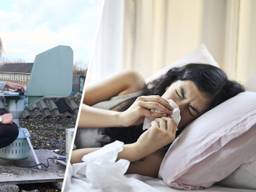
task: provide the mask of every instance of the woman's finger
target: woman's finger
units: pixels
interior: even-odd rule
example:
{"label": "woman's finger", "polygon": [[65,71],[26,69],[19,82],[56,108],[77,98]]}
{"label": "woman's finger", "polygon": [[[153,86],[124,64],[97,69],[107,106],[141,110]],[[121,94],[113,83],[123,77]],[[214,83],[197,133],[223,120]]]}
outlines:
{"label": "woman's finger", "polygon": [[153,121],[156,122],[158,128],[160,128],[161,124],[160,126],[160,118],[158,118]]}
{"label": "woman's finger", "polygon": [[146,101],[157,102],[161,104],[166,108],[168,109],[166,110],[172,110],[172,108],[168,102],[168,101],[161,97],[162,96],[156,95],[151,95],[149,96],[140,96],[139,99],[143,101]]}
{"label": "woman's finger", "polygon": [[166,131],[167,127],[167,126],[166,122],[164,118],[160,118],[156,119],[156,120],[159,126],[159,128],[165,131]]}
{"label": "woman's finger", "polygon": [[145,108],[140,108],[140,109],[139,113],[144,116],[147,117],[151,117],[151,113],[150,110],[149,110]]}
{"label": "woman's finger", "polygon": [[177,128],[176,124],[172,118],[166,118],[167,122],[167,131],[172,135],[175,137],[176,133],[176,128]]}
{"label": "woman's finger", "polygon": [[171,114],[171,110],[170,110],[161,104],[157,102],[147,101],[139,101],[138,103],[141,107],[151,110],[155,110],[152,112],[161,113]]}
{"label": "woman's finger", "polygon": [[156,118],[162,117],[166,114],[159,113],[156,113],[144,108],[141,108],[140,111],[140,115],[145,116],[143,117]]}
{"label": "woman's finger", "polygon": [[160,113],[152,111],[150,111],[150,117],[154,118],[158,118],[168,116],[170,115],[165,113]]}
{"label": "woman's finger", "polygon": [[163,124],[164,131],[165,129],[167,132],[168,127],[167,126],[167,122],[166,118],[162,118]]}
{"label": "woman's finger", "polygon": [[140,110],[141,110],[141,114],[146,117],[153,118],[157,118],[170,116],[170,114],[156,112],[153,110],[147,109],[142,107]]}

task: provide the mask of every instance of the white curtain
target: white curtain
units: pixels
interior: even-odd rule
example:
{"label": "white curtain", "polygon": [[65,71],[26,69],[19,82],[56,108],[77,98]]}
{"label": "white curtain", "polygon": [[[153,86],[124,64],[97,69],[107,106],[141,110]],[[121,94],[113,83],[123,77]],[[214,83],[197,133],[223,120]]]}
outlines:
{"label": "white curtain", "polygon": [[104,0],[102,7],[102,13],[101,13],[97,35],[91,60],[89,64],[86,80],[86,85],[89,84],[96,83],[118,72],[123,68],[122,64],[123,60],[122,54],[123,38],[123,26],[124,14],[123,16],[124,8],[124,0]]}
{"label": "white curtain", "polygon": [[93,57],[89,67],[89,74],[88,83],[98,82],[108,77],[125,69],[132,69],[141,73],[145,78],[153,74],[160,68],[175,61],[190,52],[202,43],[206,45],[217,61],[230,77],[244,84],[251,89],[256,89],[254,85],[255,81],[256,64],[254,64],[256,57],[256,37],[252,34],[256,34],[256,11],[256,1],[252,0],[150,0],[105,0],[96,46]]}
{"label": "white curtain", "polygon": [[256,35],[255,37],[256,31],[256,1],[254,0],[241,0],[240,3],[239,24],[238,35],[237,40],[238,38],[237,62],[237,66],[236,75],[237,79],[241,80],[241,82],[247,86],[247,88],[251,89],[256,91]]}
{"label": "white curtain", "polygon": [[200,44],[200,38],[202,6],[201,0],[193,1],[181,0],[177,1],[171,0],[127,0],[125,6],[124,35],[125,36],[124,49],[124,61],[123,65],[127,68],[136,70],[141,72],[144,77],[147,77],[157,71],[160,67],[173,62],[178,58],[189,52],[195,48]]}

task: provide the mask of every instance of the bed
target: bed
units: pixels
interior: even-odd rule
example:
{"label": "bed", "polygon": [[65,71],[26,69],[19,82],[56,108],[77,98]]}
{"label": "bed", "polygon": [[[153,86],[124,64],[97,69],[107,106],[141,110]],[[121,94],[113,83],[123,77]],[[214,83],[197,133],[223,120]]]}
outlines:
{"label": "bed", "polygon": [[[76,143],[78,146],[78,148],[89,147],[96,147],[94,146],[100,147],[100,142],[97,142],[104,138],[104,135],[101,134],[101,129],[97,129],[93,128],[94,129],[84,129],[78,130],[76,138]],[[128,178],[134,178],[138,181],[142,181],[142,186],[141,190],[136,190],[136,192],[139,191],[143,191],[151,192],[150,188],[153,191],[165,192],[169,192],[188,191],[186,190],[178,190],[170,187],[165,184],[162,180],[149,177],[146,177],[138,175],[128,175]],[[94,107],[109,109],[116,106],[118,104],[129,98],[132,98],[137,96],[140,95],[140,91],[135,93],[130,94],[123,96],[117,96],[108,101],[99,103]],[[201,190],[194,190],[195,192],[199,191],[212,192],[249,192],[256,191],[256,190],[243,189],[224,187],[219,185],[215,185],[207,189]],[[80,182],[75,182],[80,185],[82,183]],[[76,191],[80,191],[78,190],[76,189]],[[125,191],[127,190],[123,190],[121,191]]]}
{"label": "bed", "polygon": [[[155,189],[160,192],[179,192],[183,191],[186,192],[189,190],[179,190],[172,188],[171,188],[165,184],[162,180],[153,178],[136,175],[131,175],[128,177],[135,177],[141,180]],[[193,190],[193,192],[213,192],[252,192],[256,190],[242,189],[232,188],[224,187],[219,185],[215,185],[207,189],[201,190]]]}
{"label": "bed", "polygon": [[[128,175],[126,176],[131,179],[135,179],[138,181],[132,183],[133,187],[132,188],[128,188],[124,186],[120,187],[118,187],[114,186],[113,188],[103,189],[96,189],[91,188],[91,184],[90,184],[82,179],[72,179],[72,184],[66,184],[64,192],[69,192],[74,191],[78,192],[83,191],[98,192],[116,192],[120,191],[125,192],[180,192],[185,191],[183,192],[187,192],[190,190],[178,190],[170,187],[165,184],[162,180],[138,175]],[[233,188],[224,187],[217,185],[215,185],[211,187],[206,189],[200,190],[193,190],[193,192],[252,192],[256,190],[243,189]]]}
{"label": "bed", "polygon": [[[189,191],[187,190],[178,190],[170,187],[164,183],[161,179],[144,176],[136,174],[128,174],[124,175],[128,168],[130,161],[121,159],[116,161],[117,156],[119,152],[123,147],[123,143],[119,141],[114,142],[109,144],[94,152],[84,156],[81,163],[69,165],[65,181],[65,192],[70,192],[74,191],[79,192],[85,191],[96,192],[160,192],[170,192]],[[251,192],[256,190],[232,188],[224,187],[219,185],[214,185],[211,187],[206,189],[200,190],[192,190],[196,192],[202,191],[207,192]]]}

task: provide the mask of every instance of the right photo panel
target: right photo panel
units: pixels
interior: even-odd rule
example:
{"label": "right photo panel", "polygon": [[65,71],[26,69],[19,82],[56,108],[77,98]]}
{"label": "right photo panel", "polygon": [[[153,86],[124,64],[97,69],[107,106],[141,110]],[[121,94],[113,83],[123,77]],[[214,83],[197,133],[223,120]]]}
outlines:
{"label": "right photo panel", "polygon": [[143,0],[103,0],[102,4],[99,24],[85,81],[84,88],[73,140],[70,138],[70,153],[62,192],[82,191],[99,192],[174,192],[190,190],[212,192],[248,192],[256,190],[256,78],[256,39],[255,35],[256,27],[256,1],[250,0]]}

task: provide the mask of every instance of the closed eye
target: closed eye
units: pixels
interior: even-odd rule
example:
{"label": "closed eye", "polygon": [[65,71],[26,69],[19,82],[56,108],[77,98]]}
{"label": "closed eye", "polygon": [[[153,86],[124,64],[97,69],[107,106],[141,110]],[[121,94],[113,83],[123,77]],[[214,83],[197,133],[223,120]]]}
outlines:
{"label": "closed eye", "polygon": [[176,93],[180,99],[185,99],[185,92],[183,88],[181,87],[179,92],[176,88],[175,92],[176,90]]}
{"label": "closed eye", "polygon": [[[199,112],[196,108],[189,104],[187,108],[187,109],[189,113],[192,117],[197,117],[199,114]],[[181,99],[186,99],[185,92],[185,90],[181,87],[179,91],[177,89],[176,92],[177,96]]]}
{"label": "closed eye", "polygon": [[195,108],[193,106],[189,105],[188,108],[188,110],[191,115],[191,116],[196,117],[199,115],[199,111]]}
{"label": "closed eye", "polygon": [[186,99],[184,98],[186,98],[185,93],[185,91],[181,86],[180,91],[182,98]]}
{"label": "closed eye", "polygon": [[177,90],[175,90],[177,96],[180,97],[181,97]]}

